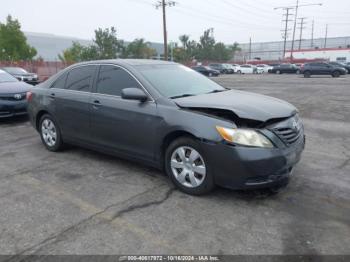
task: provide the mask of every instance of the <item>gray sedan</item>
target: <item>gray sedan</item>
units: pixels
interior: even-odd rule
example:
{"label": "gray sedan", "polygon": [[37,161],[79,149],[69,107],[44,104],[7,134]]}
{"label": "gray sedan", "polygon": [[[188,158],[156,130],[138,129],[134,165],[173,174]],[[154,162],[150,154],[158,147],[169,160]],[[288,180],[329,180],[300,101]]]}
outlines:
{"label": "gray sedan", "polygon": [[175,63],[149,60],[107,60],[76,64],[62,71],[34,89],[28,96],[30,119],[34,127],[39,133],[46,148],[51,151],[61,150],[65,144],[73,144],[141,162],[164,170],[176,186],[186,193],[199,195],[210,191],[217,185],[233,189],[242,189],[268,187],[279,187],[287,184],[293,169],[299,160],[304,147],[304,135],[303,126],[295,107],[288,103],[274,98],[251,93],[227,89],[187,67]]}

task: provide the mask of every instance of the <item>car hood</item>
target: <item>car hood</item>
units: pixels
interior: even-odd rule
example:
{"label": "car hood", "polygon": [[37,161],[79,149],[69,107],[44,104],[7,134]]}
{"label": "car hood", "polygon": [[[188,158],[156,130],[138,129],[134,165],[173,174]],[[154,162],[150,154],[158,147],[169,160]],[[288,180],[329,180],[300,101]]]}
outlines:
{"label": "car hood", "polygon": [[271,119],[289,117],[296,113],[297,109],[292,105],[282,100],[271,97],[253,93],[235,90],[229,90],[229,91],[207,94],[174,99],[174,101],[179,107],[186,108],[208,108],[229,110],[235,113],[239,118],[255,120],[264,122]]}
{"label": "car hood", "polygon": [[0,82],[0,94],[11,94],[22,93],[26,92],[30,90],[32,86],[26,83],[18,81],[19,82]]}

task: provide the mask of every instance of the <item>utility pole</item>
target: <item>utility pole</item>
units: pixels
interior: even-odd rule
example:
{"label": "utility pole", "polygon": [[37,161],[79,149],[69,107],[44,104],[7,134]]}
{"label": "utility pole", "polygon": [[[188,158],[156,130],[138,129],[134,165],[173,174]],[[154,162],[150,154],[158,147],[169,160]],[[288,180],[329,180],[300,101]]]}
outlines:
{"label": "utility pole", "polygon": [[304,24],[307,24],[303,21],[307,18],[303,17],[301,18],[297,18],[301,21],[298,23],[300,26],[298,29],[300,30],[299,43],[299,50],[301,49],[302,37],[302,33],[304,28],[305,30]]}
{"label": "utility pole", "polygon": [[324,48],[326,48],[327,44],[328,30],[328,24],[326,24],[325,38],[324,43]]}
{"label": "utility pole", "polygon": [[296,0],[295,13],[294,23],[293,32],[292,41],[291,50],[291,54],[290,58],[292,62],[293,59],[294,44],[295,38],[296,29],[298,14],[299,4],[299,0]]}
{"label": "utility pole", "polygon": [[312,20],[312,24],[311,39],[311,48],[313,48],[314,44],[314,20]]}
{"label": "utility pole", "polygon": [[[283,54],[282,59],[286,58],[285,57],[286,50],[286,46],[288,35],[288,31],[290,31],[290,29],[288,27],[288,23],[292,21],[288,18],[292,15],[290,12],[290,10],[294,9],[292,7],[288,7],[284,8],[284,6],[282,9],[286,11],[286,12],[287,13],[283,14],[283,18],[285,15],[285,20],[282,19],[282,22],[285,22],[285,26],[284,30],[280,30],[284,33],[282,33],[282,38],[284,39]],[[279,9],[281,8],[274,8],[276,9],[274,10]]]}
{"label": "utility pole", "polygon": [[273,9],[288,8],[296,9],[295,10],[294,24],[293,31],[292,44],[291,48],[291,52],[290,59],[293,60],[294,43],[295,39],[296,27],[297,25],[298,11],[300,7],[313,6],[322,6],[322,3],[308,4],[304,4],[300,5],[299,2],[299,0],[296,0],[296,4],[295,6],[291,6],[277,7]]}
{"label": "utility pole", "polygon": [[252,41],[250,36],[249,43],[249,60],[251,60],[251,55],[252,45]]}
{"label": "utility pole", "polygon": [[170,7],[175,6],[176,2],[175,1],[171,1],[161,0],[156,3],[156,9],[162,7],[163,19],[163,28],[164,46],[164,60],[167,61],[168,59],[168,52],[167,35],[167,31],[166,14],[166,7]]}

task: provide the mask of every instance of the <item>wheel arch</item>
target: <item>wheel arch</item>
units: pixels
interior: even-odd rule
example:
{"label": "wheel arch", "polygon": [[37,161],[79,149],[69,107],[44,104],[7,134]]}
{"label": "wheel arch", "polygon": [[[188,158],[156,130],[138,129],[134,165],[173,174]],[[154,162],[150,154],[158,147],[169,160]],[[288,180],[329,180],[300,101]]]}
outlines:
{"label": "wheel arch", "polygon": [[181,137],[189,137],[196,140],[200,139],[191,133],[191,132],[183,130],[176,130],[172,131],[166,135],[164,137],[161,144],[160,153],[160,164],[163,169],[164,167],[164,159],[166,151],[166,150],[171,143],[177,139]]}
{"label": "wheel arch", "polygon": [[35,122],[35,126],[37,131],[39,131],[39,129],[40,119],[41,119],[43,115],[47,114],[51,114],[46,110],[40,110],[36,115]]}

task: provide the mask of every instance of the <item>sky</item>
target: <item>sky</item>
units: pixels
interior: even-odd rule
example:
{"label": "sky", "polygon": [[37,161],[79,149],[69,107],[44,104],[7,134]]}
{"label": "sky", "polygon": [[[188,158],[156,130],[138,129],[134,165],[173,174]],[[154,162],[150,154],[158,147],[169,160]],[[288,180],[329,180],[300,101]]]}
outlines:
{"label": "sky", "polygon": [[[163,42],[162,15],[161,9],[155,9],[156,0],[2,0],[0,11],[0,21],[4,22],[8,13],[20,21],[23,31],[31,32],[44,33],[88,39],[92,39],[96,28],[104,28],[114,26],[117,30],[117,37],[129,42],[136,38],[144,38],[150,42]],[[175,0],[175,6],[167,8],[168,40],[178,42],[179,35],[185,34],[190,35],[191,39],[198,40],[203,31],[209,28],[214,28],[215,40],[230,44],[234,42],[244,43],[248,42],[251,36],[253,42],[273,41],[282,39],[281,30],[285,27],[281,20],[284,10],[280,9],[274,10],[274,7],[293,6],[297,0]],[[306,17],[306,23],[303,32],[304,38],[310,38],[312,20],[314,20],[314,38],[324,37],[326,25],[328,23],[328,36],[350,36],[350,0],[300,0],[301,4],[322,3],[322,6],[306,6],[300,8],[298,17]],[[294,22],[290,22],[291,29]],[[294,10],[290,11],[294,14]]]}

